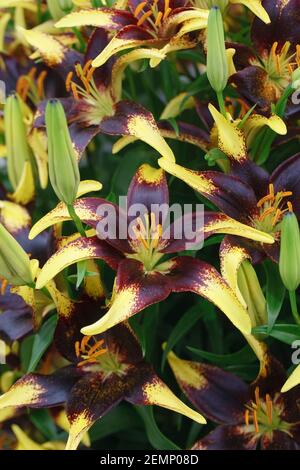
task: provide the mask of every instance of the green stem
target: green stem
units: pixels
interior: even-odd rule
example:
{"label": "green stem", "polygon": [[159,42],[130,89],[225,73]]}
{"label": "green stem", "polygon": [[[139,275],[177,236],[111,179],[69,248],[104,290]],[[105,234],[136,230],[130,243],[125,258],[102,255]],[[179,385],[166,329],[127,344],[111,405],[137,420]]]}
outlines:
{"label": "green stem", "polygon": [[300,324],[300,317],[298,312],[296,296],[296,291],[289,291],[289,296],[292,313],[295,321],[299,326]]}
{"label": "green stem", "polygon": [[86,234],[81,221],[77,214],[76,213],[74,208],[73,205],[69,204],[71,205],[67,205],[68,211],[70,216],[73,220],[75,224],[77,229],[81,236],[86,237]]}
{"label": "green stem", "polygon": [[222,115],[226,117],[226,110],[225,106],[224,99],[222,91],[218,92],[216,92],[217,97],[218,101],[219,108]]}

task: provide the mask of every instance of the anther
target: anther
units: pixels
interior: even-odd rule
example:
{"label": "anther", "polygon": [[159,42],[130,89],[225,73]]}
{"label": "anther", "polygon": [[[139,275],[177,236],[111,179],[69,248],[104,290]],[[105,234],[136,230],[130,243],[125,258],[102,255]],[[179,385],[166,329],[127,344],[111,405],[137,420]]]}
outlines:
{"label": "anther", "polygon": [[37,93],[40,99],[42,97],[44,93],[44,82],[48,73],[46,70],[43,70],[39,75],[37,79]]}
{"label": "anther", "polygon": [[65,83],[66,90],[69,92],[71,87],[71,83],[73,75],[73,71],[69,71],[66,78]]}
{"label": "anther", "polygon": [[142,2],[135,8],[134,12],[134,16],[137,17],[139,14],[147,4],[147,2],[145,1],[143,2]]}
{"label": "anther", "polygon": [[148,11],[144,13],[138,21],[137,24],[137,26],[141,26],[152,14],[152,11]]}

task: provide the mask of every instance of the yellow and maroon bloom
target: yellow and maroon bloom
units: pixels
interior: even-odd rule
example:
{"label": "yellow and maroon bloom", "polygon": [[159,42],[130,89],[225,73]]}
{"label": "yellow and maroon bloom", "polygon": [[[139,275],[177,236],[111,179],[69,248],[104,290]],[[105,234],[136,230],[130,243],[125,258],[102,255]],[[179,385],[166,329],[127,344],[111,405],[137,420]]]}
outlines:
{"label": "yellow and maroon bloom", "polygon": [[11,406],[37,408],[47,408],[59,405],[65,404],[70,427],[67,449],[76,449],[85,433],[95,421],[102,417],[122,400],[139,405],[157,405],[182,414],[200,423],[206,423],[205,419],[178,399],[156,374],[153,369],[143,358],[139,342],[127,324],[119,325],[101,336],[83,336],[80,331],[86,323],[95,319],[104,302],[104,298],[93,299],[86,297],[78,302],[72,301],[55,289],[52,294],[56,301],[59,318],[55,336],[55,344],[62,355],[71,363],[49,375],[37,374],[26,375],[14,384],[9,391],[0,397],[0,409]]}
{"label": "yellow and maroon bloom", "polygon": [[194,444],[193,450],[300,450],[300,417],[298,404],[300,391],[299,387],[285,394],[280,393],[280,389],[285,379],[285,371],[279,362],[274,358],[267,356],[264,370],[253,383],[249,385],[233,374],[212,365],[180,359],[172,351],[168,357],[169,363],[180,387],[195,407],[209,419],[218,425],[214,430]]}
{"label": "yellow and maroon bloom", "polygon": [[[170,254],[186,250],[187,242],[196,243],[200,235],[206,237],[214,233],[240,234],[251,239],[272,243],[272,237],[240,223],[225,215],[207,212],[204,217],[204,224],[194,236],[193,240],[188,240],[183,232],[179,238],[175,228],[186,223],[194,226],[198,213],[183,215],[181,222],[165,227],[161,209],[156,213],[151,210],[152,205],[167,205],[169,201],[168,188],[164,172],[160,169],[155,169],[146,164],[138,169],[129,188],[127,198],[127,208],[132,207],[136,204],[141,204],[147,210],[138,217],[130,217],[118,206],[99,198],[85,198],[77,200],[74,205],[76,212],[83,222],[97,230],[98,235],[87,238],[80,237],[58,250],[48,261],[42,270],[37,280],[37,288],[41,288],[64,268],[80,260],[99,258],[108,263],[117,273],[110,309],[96,324],[85,328],[84,333],[89,334],[100,333],[144,309],[151,304],[164,300],[172,292],[193,292],[203,296],[217,305],[244,334],[250,333],[250,321],[246,311],[227,284],[212,266],[197,259],[185,256],[179,256],[170,258]],[[32,238],[49,226],[70,219],[65,205],[59,204],[56,208],[39,221],[32,229],[30,236]],[[118,215],[116,230],[111,227],[107,230],[105,218],[98,210],[102,207]],[[125,237],[121,235],[125,227]]]}
{"label": "yellow and maroon bloom", "polygon": [[[229,161],[230,170],[228,174],[215,171],[193,171],[176,164],[167,162],[164,158],[159,160],[160,166],[170,173],[181,179],[216,205],[225,214],[272,237],[278,242],[280,238],[280,225],[283,214],[292,209],[298,218],[300,217],[298,176],[299,172],[300,154],[294,155],[277,167],[271,175],[246,157],[245,147],[237,132],[234,158]],[[261,244],[255,244],[258,249],[277,261],[279,256],[278,243],[267,245],[260,239]],[[226,139],[226,130],[225,128],[223,142],[224,142],[223,151],[230,156],[226,148],[230,149],[230,139]]]}
{"label": "yellow and maroon bloom", "polygon": [[[122,75],[130,60],[138,60],[145,57],[152,58],[163,57],[157,49],[136,51],[129,53],[121,58],[116,63],[112,58],[103,67],[96,69],[91,65],[93,56],[104,48],[108,41],[107,33],[102,29],[98,27],[91,36],[84,56],[73,49],[68,49],[52,36],[30,30],[23,32],[29,43],[36,49],[45,63],[50,67],[54,69],[63,77],[68,97],[61,99],[69,125],[70,134],[75,150],[80,157],[91,139],[100,133],[112,135],[121,135],[132,136],[149,144],[161,154],[167,158],[174,159],[173,152],[162,137],[151,113],[140,105],[133,102],[121,99],[122,91]],[[33,126],[37,129],[44,129],[45,123],[45,109],[47,102],[43,101],[38,108]]]}
{"label": "yellow and maroon bloom", "polygon": [[193,2],[182,0],[128,0],[128,11],[109,8],[87,9],[70,13],[56,23],[56,27],[93,26],[103,28],[110,32],[116,32],[104,50],[94,56],[92,64],[94,68],[104,64],[111,56],[120,51],[141,46],[158,48],[164,56],[151,59],[150,64],[155,67],[169,52],[195,47],[197,43],[197,36],[188,34],[205,28],[207,24],[208,10],[199,8]]}
{"label": "yellow and maroon bloom", "polygon": [[267,25],[257,18],[253,22],[251,33],[253,49],[237,44],[230,43],[229,47],[237,49],[234,58],[237,71],[230,79],[232,83],[236,85],[241,96],[247,100],[251,105],[256,104],[263,113],[269,114],[271,110],[271,104],[276,103],[284,91],[291,83],[293,70],[300,66],[300,32],[299,25],[300,5],[299,0],[264,0],[263,5],[270,17],[271,23]]}

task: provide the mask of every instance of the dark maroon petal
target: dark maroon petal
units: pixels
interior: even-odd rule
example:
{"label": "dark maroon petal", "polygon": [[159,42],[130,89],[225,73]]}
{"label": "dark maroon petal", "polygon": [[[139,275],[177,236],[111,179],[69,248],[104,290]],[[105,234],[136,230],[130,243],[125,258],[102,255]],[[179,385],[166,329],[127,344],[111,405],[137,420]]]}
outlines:
{"label": "dark maroon petal", "polygon": [[105,346],[108,350],[113,352],[118,356],[118,360],[122,363],[131,364],[136,364],[142,361],[143,357],[141,347],[139,342],[137,338],[130,327],[126,321],[117,325],[104,333],[101,337],[103,337],[105,341]]}
{"label": "dark maroon petal", "polygon": [[31,309],[27,306],[22,309],[16,309],[6,310],[0,314],[0,337],[5,341],[11,342],[17,340],[19,340],[28,334],[33,331],[33,314]]}
{"label": "dark maroon petal", "polygon": [[40,234],[32,240],[29,240],[28,236],[29,232],[29,227],[28,230],[21,230],[15,234],[13,234],[15,238],[20,244],[26,252],[30,254],[32,259],[38,259],[40,263],[41,268],[47,260],[51,255],[53,251],[54,247],[54,241],[53,234],[52,230],[46,231]]}
{"label": "dark maroon petal", "polygon": [[300,152],[287,160],[277,167],[275,171],[271,174],[270,180],[274,185],[275,191],[292,191],[293,195],[289,197],[290,202],[292,202],[294,212],[295,212],[298,218],[300,218]]}
{"label": "dark maroon petal", "polygon": [[[300,423],[300,384],[287,392],[280,394],[278,401],[282,403],[283,409],[281,414],[281,418],[285,421],[292,423]],[[298,424],[298,430],[295,429],[295,433],[298,432],[299,444],[300,442],[300,428]]]}
{"label": "dark maroon petal", "polygon": [[300,450],[299,444],[291,437],[287,433],[275,430],[271,432],[273,433],[268,433],[264,434],[261,438],[260,443],[261,450]]}
{"label": "dark maroon petal", "polygon": [[280,249],[280,243],[277,241],[275,241],[275,243],[271,245],[265,244],[262,245],[264,251],[268,257],[276,263],[280,262],[279,261]]}
{"label": "dark maroon petal", "polygon": [[81,157],[88,145],[94,137],[100,133],[99,126],[92,126],[82,121],[81,123],[77,122],[71,124],[69,127],[70,136],[78,157]]}
{"label": "dark maroon petal", "polygon": [[249,213],[253,213],[256,208],[257,201],[256,196],[251,186],[243,181],[237,176],[225,174],[214,171],[206,171],[201,173],[208,181],[212,182],[214,189],[208,193],[202,192],[202,194],[226,214],[237,220],[244,220],[248,217]]}
{"label": "dark maroon petal", "polygon": [[[79,102],[75,100],[72,95],[72,97],[62,98],[59,99],[63,107],[68,121],[72,121],[78,117],[78,106]],[[48,100],[43,100],[38,104],[36,112],[34,119],[33,127],[38,128],[45,127],[45,112]]]}
{"label": "dark maroon petal", "polygon": [[263,68],[256,66],[249,66],[232,75],[229,80],[230,83],[235,85],[240,96],[251,106],[256,105],[256,112],[262,114],[269,115],[271,111],[271,103],[276,101],[276,94],[274,88],[268,80],[267,72]]}
{"label": "dark maroon petal", "polygon": [[115,112],[113,116],[104,118],[99,125],[100,129],[104,134],[115,135],[131,135],[130,129],[128,127],[130,120],[136,116],[141,116],[150,121],[154,121],[152,114],[147,110],[140,105],[132,102],[123,100],[119,102],[115,105]]}
{"label": "dark maroon petal", "polygon": [[263,7],[265,8],[269,15],[271,22],[270,24],[266,24],[257,17],[254,19],[251,33],[252,41],[256,50],[262,53],[263,50],[270,50],[274,42],[278,42],[281,48],[287,40],[290,42],[293,49],[300,43],[300,0],[263,0]]}
{"label": "dark maroon petal", "polygon": [[[197,409],[205,416],[217,423],[226,424],[237,424],[243,421],[245,406],[249,399],[249,386],[236,376],[217,367],[202,363],[190,361],[181,361],[190,372],[199,376],[199,382],[197,386],[193,380],[189,380],[189,374],[185,379],[184,374],[176,374],[176,366],[174,365],[173,371],[180,387]],[[182,372],[186,369],[182,368]]]}
{"label": "dark maroon petal", "polygon": [[148,306],[163,300],[171,293],[171,286],[169,282],[168,277],[157,272],[145,273],[144,265],[140,262],[132,259],[126,259],[120,263],[117,273],[116,282],[116,296],[120,291],[131,290],[135,293],[135,301],[132,305],[130,311],[130,316],[134,315]]}
{"label": "dark maroon petal", "polygon": [[[165,174],[163,170],[154,168],[147,164],[142,164],[137,170],[133,178],[132,179],[128,189],[127,198],[128,210],[130,210],[135,204],[137,209],[139,205],[143,206],[141,215],[145,213],[150,215],[151,211],[156,215],[156,223],[163,224],[163,216],[159,212],[159,206],[169,204],[169,194],[167,182]],[[134,219],[140,214],[129,214],[129,221]]]}
{"label": "dark maroon petal", "polygon": [[257,446],[257,442],[259,438],[259,436],[252,433],[246,431],[246,426],[219,426],[205,437],[196,442],[192,448],[192,450],[255,450]]}
{"label": "dark maroon petal", "polygon": [[281,363],[268,352],[266,352],[262,366],[258,376],[254,382],[250,386],[253,400],[254,398],[255,390],[258,386],[259,390],[260,396],[264,397],[267,393],[272,397],[278,393],[286,380],[286,373]]}
{"label": "dark maroon petal", "polygon": [[0,402],[1,406],[12,406],[21,407],[26,406],[30,408],[47,408],[63,404],[68,398],[70,391],[82,374],[79,368],[68,366],[56,371],[50,375],[35,374],[35,373],[25,375],[20,379],[10,388],[8,392],[0,397]]}
{"label": "dark maroon petal", "polygon": [[153,36],[148,32],[146,28],[141,27],[134,25],[128,25],[123,28],[119,31],[115,37],[119,39],[128,40],[133,40],[140,41],[144,44],[146,44],[154,42]]}
{"label": "dark maroon petal", "polygon": [[248,184],[253,190],[255,194],[257,201],[267,194],[269,189],[268,186],[270,182],[270,177],[266,170],[256,164],[248,158],[243,160],[242,163],[231,161],[230,168],[230,174],[237,177],[246,184]]}
{"label": "dark maroon petal", "polygon": [[[108,34],[105,30],[101,28],[97,28],[91,35],[88,42],[86,51],[84,59],[84,63],[88,62],[98,56],[107,45],[109,41]],[[97,87],[108,87],[110,83],[113,64],[115,63],[115,57],[110,57],[107,62],[100,67],[96,68],[93,74],[93,78]]]}
{"label": "dark maroon petal", "polygon": [[211,130],[214,124],[214,121],[212,116],[208,108],[209,102],[203,101],[196,97],[195,96],[196,107],[196,111],[201,120],[202,123],[207,131],[210,133]]}

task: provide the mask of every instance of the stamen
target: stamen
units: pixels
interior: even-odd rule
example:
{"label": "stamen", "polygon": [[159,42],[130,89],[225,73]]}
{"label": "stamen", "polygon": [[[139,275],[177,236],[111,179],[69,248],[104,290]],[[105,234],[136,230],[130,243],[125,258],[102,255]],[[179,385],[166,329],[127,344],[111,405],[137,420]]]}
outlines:
{"label": "stamen", "polygon": [[80,345],[79,341],[76,341],[75,344],[75,349],[76,357],[80,357]]}
{"label": "stamen", "polygon": [[69,71],[66,78],[65,83],[66,90],[69,92],[71,87],[71,81],[73,77],[73,71]]}
{"label": "stamen", "polygon": [[82,352],[86,352],[86,347],[88,343],[90,340],[91,336],[84,336],[81,341],[81,343],[80,348]]}
{"label": "stamen", "polygon": [[275,211],[275,208],[273,207],[271,207],[267,209],[260,215],[259,220],[262,221],[269,215]]}
{"label": "stamen", "polygon": [[135,8],[134,13],[134,17],[137,17],[141,11],[142,11],[145,6],[146,4],[147,6],[147,1],[143,1],[145,2],[142,2]]}
{"label": "stamen", "polygon": [[291,202],[289,201],[287,202],[288,210],[289,212],[293,212],[293,206]]}
{"label": "stamen", "polygon": [[281,216],[285,211],[283,211],[278,208],[274,217],[272,221],[272,226],[275,226],[279,220]]}
{"label": "stamen", "polygon": [[260,406],[260,400],[259,391],[259,387],[256,387],[255,390],[255,401],[257,406],[257,410]]}
{"label": "stamen", "polygon": [[163,20],[164,20],[169,16],[172,11],[171,7],[170,9],[169,7],[165,12],[163,16]]}
{"label": "stamen", "polygon": [[37,93],[40,99],[44,94],[44,82],[48,73],[46,70],[43,70],[39,75],[37,79]]}
{"label": "stamen", "polygon": [[146,12],[145,12],[139,20],[138,19],[137,26],[141,26],[152,14],[152,11],[148,11]]}
{"label": "stamen", "polygon": [[1,289],[1,295],[5,295],[6,287],[7,289],[8,281],[5,279],[2,280]]}
{"label": "stamen", "polygon": [[271,184],[269,184],[269,194],[263,197],[258,201],[257,206],[258,208],[262,206],[265,202],[272,201],[274,198],[274,186],[271,182]]}
{"label": "stamen", "polygon": [[70,84],[73,95],[75,99],[75,100],[79,100],[79,97],[78,92],[76,86],[77,85],[73,82],[70,83],[72,84]]}
{"label": "stamen", "polygon": [[266,410],[268,421],[271,426],[272,423],[272,418],[273,408],[273,404],[269,394],[266,394]]}
{"label": "stamen", "polygon": [[247,426],[249,425],[249,410],[247,409],[246,408],[244,416],[245,420],[246,427]]}
{"label": "stamen", "polygon": [[87,61],[84,66],[82,70],[82,71],[85,76],[90,67],[93,60],[91,59]]}
{"label": "stamen", "polygon": [[86,76],[86,81],[87,79],[88,83],[90,82],[94,73],[96,69],[93,67],[91,67],[88,72]]}
{"label": "stamen", "polygon": [[259,433],[259,428],[257,416],[257,411],[255,410],[253,410],[253,421],[255,428],[256,433]]}
{"label": "stamen", "polygon": [[97,341],[92,347],[91,346],[88,352],[89,357],[90,356],[94,354],[102,345],[104,343],[104,339]]}
{"label": "stamen", "polygon": [[158,12],[155,22],[155,26],[159,26],[161,22],[163,15],[164,14],[160,11],[161,12]]}

